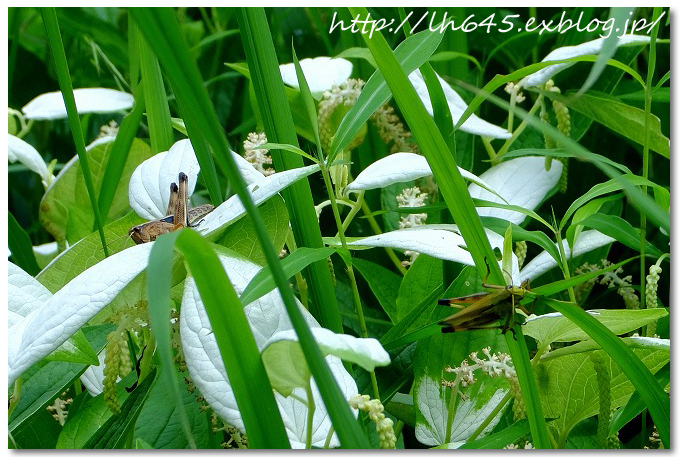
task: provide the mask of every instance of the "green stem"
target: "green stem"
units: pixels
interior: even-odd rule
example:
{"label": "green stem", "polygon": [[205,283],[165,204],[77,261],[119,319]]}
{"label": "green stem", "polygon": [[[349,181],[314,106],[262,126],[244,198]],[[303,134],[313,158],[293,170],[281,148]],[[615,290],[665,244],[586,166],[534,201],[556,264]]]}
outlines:
{"label": "green stem", "polygon": [[[352,221],[355,216],[361,208],[364,196],[364,191],[361,191],[358,196],[356,202],[353,202],[347,198],[347,202],[351,204],[351,209],[349,213],[343,222],[343,231],[346,232],[349,225]],[[341,201],[343,200],[338,200]]]}
{"label": "green stem", "polygon": [[313,397],[311,386],[311,377],[306,387],[307,399],[308,414],[307,419],[307,437],[306,448],[310,450],[312,445],[313,427],[313,418],[315,410],[315,403]]}
{"label": "green stem", "polygon": [[[308,297],[308,290],[306,281],[299,271],[295,276],[298,287],[298,290],[300,294],[300,300],[305,309],[309,310]],[[294,236],[292,230],[288,229],[288,234],[286,240],[286,244],[288,247],[288,251],[292,254],[297,248]]]}
{"label": "green stem", "polygon": [[[562,268],[565,279],[570,279],[570,275],[568,263],[561,235],[561,231],[557,230],[555,232],[556,234],[557,244],[561,259],[562,263]],[[576,303],[576,299],[573,287],[571,285],[568,289],[570,300],[574,303]]]}
{"label": "green stem", "polygon": [[10,418],[14,410],[20,401],[22,389],[22,379],[20,376],[15,382],[14,391],[11,396],[10,399],[8,413],[8,418]]}
{"label": "green stem", "polygon": [[501,411],[512,397],[511,392],[507,392],[503,399],[502,399],[494,409],[485,419],[480,425],[466,441],[466,443],[470,443],[474,441],[484,430],[491,422]]}
{"label": "green stem", "polygon": [[529,114],[522,122],[512,134],[511,138],[507,139],[506,141],[498,152],[496,159],[500,158],[507,152],[509,148],[529,124],[528,117],[534,114],[541,105],[543,99],[543,95],[539,94],[534,104],[529,111]]}
{"label": "green stem", "polygon": [[451,388],[451,393],[448,410],[447,419],[445,438],[445,443],[449,443],[451,440],[451,436],[453,420],[455,416],[456,407],[458,403],[459,393],[458,384],[457,384]]}
{"label": "green stem", "polygon": [[334,428],[331,424],[331,426],[327,435],[326,441],[325,441],[324,445],[324,449],[328,449],[330,445],[330,442],[334,433]]}
{"label": "green stem", "polygon": [[[337,202],[331,181],[329,171],[327,165],[321,160],[320,167],[324,182],[328,192],[340,240],[343,248],[347,250],[347,244],[343,224],[341,220]],[[358,317],[362,337],[367,338],[368,334],[362,306],[353,268],[351,263],[346,265],[352,289],[354,302]],[[377,380],[374,371],[369,371],[374,393],[374,398],[379,399],[379,392],[377,384]]]}
{"label": "green stem", "polygon": [[[362,203],[362,210],[372,229],[376,235],[383,233],[380,227],[372,214],[371,210],[366,201],[364,200]],[[393,249],[386,247],[385,250],[388,256],[392,261],[402,275],[406,274],[407,270],[401,263],[401,262],[394,252]]]}

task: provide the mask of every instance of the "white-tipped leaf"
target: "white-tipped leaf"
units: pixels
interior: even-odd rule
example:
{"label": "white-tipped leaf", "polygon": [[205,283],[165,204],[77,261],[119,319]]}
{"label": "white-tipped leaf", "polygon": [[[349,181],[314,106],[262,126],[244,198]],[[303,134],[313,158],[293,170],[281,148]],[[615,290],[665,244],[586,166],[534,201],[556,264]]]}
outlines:
{"label": "white-tipped leaf", "polygon": [[[490,123],[472,114],[460,128],[462,131],[478,135],[502,139],[507,139],[511,137],[511,133],[505,129]],[[458,122],[468,106],[459,94],[445,81],[438,74],[437,76],[441,85],[451,113],[454,125]],[[419,69],[414,71],[409,75],[409,79],[429,114],[433,117],[433,106],[425,82]]]}
{"label": "white-tipped leaf", "polygon": [[9,384],[13,383],[26,369],[49,354],[58,347],[108,304],[146,267],[152,243],[134,246],[107,258],[81,273],[10,329],[8,339]]}
{"label": "white-tipped leaf", "polygon": [[[387,156],[378,160],[365,168],[347,188],[347,192],[354,192],[378,188],[382,188],[395,183],[412,181],[416,179],[433,175],[432,171],[425,157],[417,154],[406,152],[398,152]],[[485,182],[473,174],[462,168],[457,167],[461,174],[465,179],[477,183],[481,186],[489,187]]]}
{"label": "white-tipped leaf", "polygon": [[[226,421],[244,432],[244,426],[208,317],[193,278],[187,277],[180,316],[180,334],[186,362],[193,381],[216,413]],[[244,309],[254,335],[258,348],[262,349],[267,341],[277,332],[293,329],[280,295],[276,290],[247,305]],[[292,397],[286,397],[274,392],[292,448],[304,448],[306,441],[307,406]],[[238,294],[242,292],[261,267],[246,260],[218,253],[229,278]],[[316,386],[312,381],[312,388],[316,409],[314,413],[312,442],[314,446],[323,447],[332,424]],[[356,383],[343,366],[339,358],[328,354],[326,360],[345,397],[349,399],[357,393]],[[298,303],[308,325],[313,328],[320,327],[314,318]],[[330,447],[337,447],[340,443],[335,435],[331,440]],[[295,396],[305,398],[305,390],[295,389]],[[238,357],[238,354],[226,354],[227,357]]]}
{"label": "white-tipped leaf", "polygon": [[[575,257],[608,244],[612,243],[615,239],[596,230],[589,230],[582,232],[576,241],[573,251],[569,248],[567,239],[563,240],[563,244],[567,258]],[[553,268],[557,266],[557,262],[548,252],[544,251],[539,254],[527,264],[523,268],[520,273],[522,282],[527,279],[533,280]]]}
{"label": "white-tipped leaf", "polygon": [[18,161],[34,172],[40,175],[45,186],[49,185],[53,177],[49,171],[47,165],[40,154],[33,146],[21,139],[13,135],[9,134],[8,137],[8,160],[12,163]]}
{"label": "white-tipped leaf", "polygon": [[[480,177],[486,184],[498,194],[496,195],[475,184],[471,184],[468,189],[472,198],[519,206],[529,210],[534,210],[558,184],[562,171],[563,166],[561,162],[553,159],[550,171],[545,171],[545,157],[527,156],[503,162],[483,173]],[[509,210],[489,207],[477,207],[478,215],[505,219],[518,225],[522,223],[526,217],[523,213]],[[505,199],[506,203],[502,201],[499,195]]]}
{"label": "white-tipped leaf", "polygon": [[[252,198],[257,206],[277,194],[284,189],[295,182],[319,170],[319,165],[310,165],[310,166],[292,169],[281,172],[265,177],[260,176],[262,179],[248,186]],[[206,216],[203,221],[197,228],[201,234],[207,235],[245,214],[245,209],[238,195],[234,195]]]}
{"label": "white-tipped leaf", "polygon": [[[80,88],[73,91],[78,114],[115,112],[129,109],[133,107],[134,103],[134,97],[130,94],[113,89],[101,88]],[[42,120],[58,119],[67,117],[67,113],[62,94],[60,91],[42,94],[32,100],[21,109],[27,119]]]}
{"label": "white-tipped leaf", "polygon": [[[576,57],[599,54],[606,38],[599,38],[594,40],[573,46],[566,46],[558,48],[549,53],[542,61],[543,62],[564,60]],[[548,66],[524,78],[520,83],[523,87],[532,87],[542,85],[559,72],[573,65],[573,63],[564,63]],[[634,35],[625,35],[618,38],[617,47],[628,45],[643,44],[649,42],[650,36]]]}
{"label": "white-tipped leaf", "polygon": [[[471,254],[465,248],[465,241],[459,232],[458,227],[454,224],[441,224],[439,225],[426,225],[409,229],[397,230],[364,238],[347,243],[348,246],[363,247],[388,247],[396,249],[415,251],[444,260],[456,262],[475,267]],[[485,230],[492,248],[503,249],[503,237],[490,230]],[[520,284],[519,268],[517,258],[513,253],[511,274],[513,284]],[[502,262],[498,264],[502,267]]]}
{"label": "white-tipped leaf", "polygon": [[[308,84],[310,91],[314,94],[320,94],[331,89],[335,85],[339,85],[350,77],[353,67],[351,62],[342,58],[323,57],[309,58],[304,59],[299,62]],[[294,63],[289,63],[280,65],[280,71],[284,83],[295,88],[299,88],[298,80]]]}

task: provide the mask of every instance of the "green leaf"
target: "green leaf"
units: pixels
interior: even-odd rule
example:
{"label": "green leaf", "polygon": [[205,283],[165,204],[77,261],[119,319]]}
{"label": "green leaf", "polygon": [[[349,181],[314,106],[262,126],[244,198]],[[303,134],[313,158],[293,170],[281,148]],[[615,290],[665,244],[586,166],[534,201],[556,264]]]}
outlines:
{"label": "green leaf", "polygon": [[[89,398],[85,404],[76,412],[69,417],[60,434],[56,447],[58,449],[82,449],[85,445],[102,427],[113,415],[107,404],[104,393],[102,393],[94,398]],[[125,389],[130,388],[137,380],[137,373],[133,371],[116,384],[116,397],[119,404],[123,404],[128,398],[130,394]],[[89,396],[89,392],[85,392],[81,395]]]}
{"label": "green leaf", "polygon": [[[105,258],[98,234],[90,234],[75,245],[71,247],[51,263],[35,277],[53,294],[74,278],[87,269]],[[146,221],[132,211],[123,217],[105,226],[104,231],[109,244],[109,252],[113,254],[121,251],[125,248],[134,245],[134,241],[128,236],[128,232],[133,226]]]}
{"label": "green leaf", "polygon": [[503,155],[503,159],[507,160],[518,157],[539,155],[549,157],[565,157],[570,158],[587,157],[590,162],[602,162],[620,170],[621,172],[625,173],[632,174],[629,168],[622,164],[620,164],[604,156],[587,151],[576,154],[566,149],[559,148],[557,149],[542,149],[526,148],[509,151]]}
{"label": "green leaf", "polygon": [[[75,156],[62,170],[44,195],[40,205],[40,221],[49,233],[58,241],[67,240],[71,245],[92,233],[94,218],[86,192],[80,160]],[[145,160],[151,157],[151,149],[141,140],[135,138],[131,148],[108,214],[108,220],[114,220],[120,218],[129,211],[128,187],[130,178],[136,167]],[[114,150],[114,142],[110,141],[97,145],[87,151],[94,188],[99,192],[108,163]]]}
{"label": "green leaf", "polygon": [[[337,249],[329,247],[316,249],[303,247],[297,249],[281,261],[284,272],[287,278],[291,278],[312,263],[327,258],[334,253]],[[270,267],[264,266],[253,278],[241,295],[240,300],[243,306],[244,306],[258,299],[272,290],[276,288]]]}
{"label": "green leaf", "polygon": [[571,304],[565,304],[554,300],[546,299],[545,302],[555,310],[560,312],[579,326],[594,340],[599,344],[624,372],[632,383],[635,389],[639,391],[644,400],[658,430],[665,447],[670,446],[670,402],[668,397],[658,384],[648,369],[634,353],[624,343],[593,317],[580,308]]}
{"label": "green leaf", "polygon": [[442,285],[443,269],[443,261],[426,255],[420,254],[408,270],[401,283],[396,301],[397,321],[398,322],[405,318],[420,301]]}
{"label": "green leaf", "polygon": [[[88,368],[87,364],[56,361],[50,362],[46,360],[42,360],[27,370],[22,376],[23,383],[20,401],[9,419],[9,431],[13,433],[22,427],[26,421],[38,411],[48,406],[76,379]],[[111,324],[90,327],[84,327],[82,330],[96,353],[100,352],[106,344],[106,336],[113,329]]]}
{"label": "green leaf", "polygon": [[45,409],[40,409],[23,423],[21,427],[10,433],[11,438],[9,442],[9,448],[13,448],[13,440],[17,449],[54,449],[62,428],[50,413]]}
{"label": "green leaf", "polygon": [[280,341],[265,348],[262,354],[262,359],[273,388],[283,395],[287,397],[297,388],[305,388],[309,385],[311,377],[311,372],[305,361],[303,352],[298,342],[290,341]]}
{"label": "green leaf", "polygon": [[580,222],[589,216],[598,212],[605,203],[619,199],[624,196],[620,194],[616,194],[603,198],[591,200],[580,208],[575,212],[571,223],[568,229],[565,237],[568,241],[569,246],[573,248],[574,244],[584,228],[584,227],[578,223]]}
{"label": "green leaf", "polygon": [[[165,382],[156,382],[153,386],[136,423],[134,435],[137,440],[143,440],[149,448],[164,449],[185,449],[189,447],[188,441],[182,433],[178,433],[180,427],[178,414],[173,403],[167,400],[172,395]],[[208,446],[210,427],[206,413],[201,410],[201,405],[197,402],[198,391],[191,393],[185,388],[181,388],[181,399],[190,424],[191,433],[198,449],[204,449]],[[174,370],[174,374],[183,385],[186,374]]]}
{"label": "green leaf", "polygon": [[[338,128],[329,152],[329,161],[332,161],[339,152],[347,147],[360,129],[370,117],[378,108],[389,100],[391,96],[390,89],[381,71],[377,69],[366,83],[357,101],[347,114]],[[405,39],[394,51],[395,55],[405,72],[409,73],[422,66],[437,48],[443,38],[443,34],[426,30]]]}
{"label": "green leaf", "polygon": [[[588,334],[565,316],[551,314],[527,319],[523,326],[524,334],[538,340],[543,347],[556,342],[569,342],[590,339]],[[661,318],[668,314],[664,308],[651,308],[638,310],[618,309],[613,310],[607,309],[594,310],[588,311],[592,316],[617,336],[637,329]]]}
{"label": "green leaf", "polygon": [[369,49],[362,47],[351,47],[346,49],[345,49],[334,57],[337,58],[347,58],[345,59],[358,58],[364,59],[374,68],[378,68]]}
{"label": "green leaf", "polygon": [[[568,107],[589,117],[606,127],[639,144],[643,145],[645,141],[644,135],[645,117],[645,111],[609,97],[605,94],[592,92],[584,94],[577,98],[562,97],[556,96],[555,98],[566,103]],[[670,140],[661,133],[661,123],[658,117],[650,114],[650,148],[665,158],[670,159]]]}
{"label": "green leaf", "polygon": [[[607,214],[598,213],[590,215],[578,224],[595,229],[606,235],[611,236],[621,243],[636,251],[640,252],[640,236],[639,229],[635,228],[627,221],[617,216]],[[645,249],[646,253],[655,257],[659,257],[662,255],[661,251],[654,246],[649,241],[645,241]]]}
{"label": "green leaf", "polygon": [[[541,359],[537,365],[536,370],[542,403],[547,416],[557,418],[549,424],[556,429],[558,445],[562,446],[573,427],[580,421],[599,413],[599,389],[592,359],[593,355],[601,355],[605,360],[605,369],[611,372],[610,393],[611,408],[623,407],[635,390],[629,379],[631,367],[612,357],[596,345],[591,345],[589,350],[567,353],[563,355],[550,353],[551,357]],[[670,361],[669,347],[664,348],[637,346],[629,339],[616,338],[638,362],[646,373],[655,372]],[[570,349],[588,343],[580,343],[565,349]],[[659,385],[655,381],[656,387],[663,392]]]}
{"label": "green leaf", "polygon": [[396,302],[402,278],[401,276],[375,263],[355,257],[353,260],[353,266],[363,277],[367,282],[369,287],[374,294],[383,309],[393,323],[398,323]]}
{"label": "green leaf", "polygon": [[58,348],[45,358],[45,360],[52,361],[62,361],[92,365],[99,365],[97,354],[89,343],[82,330],[79,330]]}
{"label": "green leaf", "polygon": [[536,244],[551,255],[552,258],[556,260],[559,265],[562,261],[557,247],[553,241],[544,233],[540,231],[529,231],[521,227],[506,220],[493,217],[481,217],[484,228],[488,228],[503,236],[509,225],[512,225],[512,229],[513,241],[528,241]]}
{"label": "green leaf", "polygon": [[30,275],[34,276],[40,271],[34,254],[29,236],[18,223],[10,211],[8,214],[8,247],[11,252],[14,263]]}
{"label": "green leaf", "polygon": [[127,400],[122,404],[120,414],[113,416],[102,426],[98,430],[87,442],[83,447],[87,449],[121,449],[125,446],[128,436],[132,432],[138,416],[147,398],[156,374],[156,369],[152,369],[148,374],[130,394]]}

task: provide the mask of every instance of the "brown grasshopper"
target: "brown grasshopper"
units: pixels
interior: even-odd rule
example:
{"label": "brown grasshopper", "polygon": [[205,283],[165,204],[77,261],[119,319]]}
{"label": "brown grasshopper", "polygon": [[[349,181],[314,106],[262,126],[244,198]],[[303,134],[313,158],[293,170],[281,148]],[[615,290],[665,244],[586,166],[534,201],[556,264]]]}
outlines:
{"label": "brown grasshopper", "polygon": [[[501,328],[504,333],[514,323],[515,313],[515,306],[519,306],[524,312],[529,313],[526,309],[515,303],[515,298],[522,300],[529,293],[529,280],[524,281],[520,287],[514,286],[500,286],[486,283],[488,273],[483,286],[490,289],[497,289],[493,292],[482,292],[460,297],[438,300],[439,305],[463,308],[459,312],[439,322],[443,327],[441,332],[446,333],[478,329]],[[501,327],[488,325],[503,319],[506,318],[505,324]]]}
{"label": "brown grasshopper", "polygon": [[129,232],[129,236],[138,244],[154,241],[158,236],[187,227],[194,227],[201,223],[203,217],[214,210],[214,205],[206,204],[190,209],[188,207],[188,178],[185,173],[179,172],[179,186],[173,182],[170,186],[170,199],[167,212],[166,217],[132,227]]}

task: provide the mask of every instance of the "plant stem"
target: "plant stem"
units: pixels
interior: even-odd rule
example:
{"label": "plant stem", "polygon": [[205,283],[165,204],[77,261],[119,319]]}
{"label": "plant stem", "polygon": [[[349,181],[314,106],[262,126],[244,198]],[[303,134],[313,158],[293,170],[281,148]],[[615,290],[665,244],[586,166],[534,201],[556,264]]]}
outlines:
{"label": "plant stem", "polygon": [[[560,255],[562,262],[562,268],[565,279],[570,279],[570,275],[568,263],[566,255],[564,248],[560,229],[555,231],[556,234],[557,244]],[[568,289],[570,300],[574,303],[576,303],[576,299],[573,287],[571,285]]]}
{"label": "plant stem", "polygon": [[507,392],[503,399],[502,399],[494,409],[485,419],[480,425],[466,441],[466,443],[470,443],[474,441],[484,430],[491,422],[501,411],[509,401],[511,397],[511,392]]}
{"label": "plant stem", "polygon": [[[383,233],[374,217],[372,214],[371,210],[366,201],[364,200],[362,203],[362,209],[371,227],[376,235]],[[402,275],[405,275],[407,271],[391,248],[386,247],[385,250],[388,256],[392,261]]]}
{"label": "plant stem", "polygon": [[315,410],[315,403],[313,397],[311,386],[311,377],[307,384],[306,390],[307,396],[307,405],[308,409],[307,426],[307,437],[306,448],[310,450],[312,445],[313,427],[313,418]]}
{"label": "plant stem", "polygon": [[459,395],[458,382],[451,389],[451,396],[449,402],[449,406],[448,411],[445,438],[445,443],[449,443],[451,439],[451,434],[453,421],[455,414],[456,407],[458,402]]}
{"label": "plant stem", "polygon": [[[364,196],[364,191],[361,191],[358,196],[356,202],[352,202],[351,200],[347,199],[346,201],[351,204],[351,209],[349,213],[343,222],[343,230],[345,233],[349,225],[357,213],[361,208]],[[343,202],[343,199],[338,200]]]}
{"label": "plant stem", "polygon": [[[297,286],[298,284],[298,290],[300,294],[300,300],[305,309],[309,310],[308,299],[308,289],[306,281],[300,271],[295,275]],[[292,254],[297,248],[293,232],[289,228],[286,240],[286,244],[288,247],[288,251]]]}
{"label": "plant stem", "polygon": [[[328,192],[340,240],[343,248],[347,250],[347,246],[343,224],[341,220],[337,202],[331,181],[328,166],[321,160],[320,166],[325,186]],[[362,306],[354,272],[352,265],[349,262],[347,269],[352,289],[355,306],[359,320],[362,338],[367,338],[368,334]],[[374,398],[379,399],[379,392],[377,384],[377,380],[374,371],[369,371],[374,393]]]}
{"label": "plant stem", "polygon": [[14,410],[20,401],[22,388],[22,379],[20,376],[15,382],[14,391],[11,396],[10,399],[8,413],[8,419],[10,418]]}
{"label": "plant stem", "polygon": [[[512,134],[511,138],[507,139],[506,141],[498,152],[495,159],[496,161],[506,153],[507,153],[508,149],[525,129],[529,124],[528,117],[533,115],[540,106],[543,99],[543,95],[539,94],[534,105],[530,109],[527,116],[526,116],[517,128]],[[492,161],[494,160],[492,157]]]}

